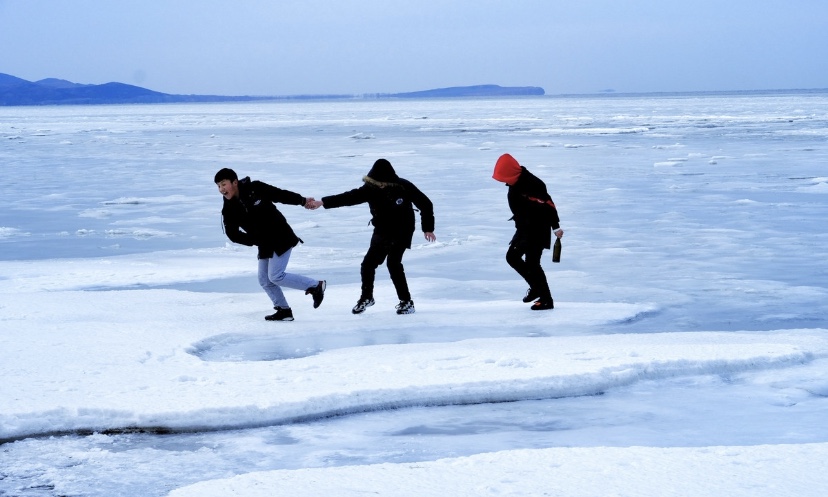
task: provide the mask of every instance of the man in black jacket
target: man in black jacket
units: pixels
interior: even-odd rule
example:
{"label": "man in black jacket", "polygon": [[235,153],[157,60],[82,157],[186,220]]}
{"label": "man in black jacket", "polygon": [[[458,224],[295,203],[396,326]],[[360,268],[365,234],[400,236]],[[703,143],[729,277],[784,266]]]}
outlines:
{"label": "man in black jacket", "polygon": [[325,282],[285,271],[293,248],[301,242],[292,229],[283,215],[274,204],[279,203],[312,207],[313,198],[305,198],[291,191],[280,189],[260,181],[251,181],[248,176],[240,180],[232,169],[222,168],[215,176],[215,183],[224,198],[222,212],[225,233],[232,242],[258,247],[258,281],[273,303],[276,312],[264,318],[273,321],[293,321],[293,314],[281,287],[304,290],[313,297],[313,307],[318,308],[324,298]]}
{"label": "man in black jacket", "polygon": [[510,154],[504,154],[497,160],[492,178],[509,186],[507,198],[514,220],[516,231],[511,241],[506,257],[507,262],[530,286],[523,301],[527,303],[537,299],[532,305],[531,310],[542,310],[553,309],[554,305],[546,276],[540,263],[543,250],[551,248],[551,231],[560,239],[563,235],[557,210],[548,192],[544,182],[524,168]]}
{"label": "man in black jacket", "polygon": [[375,303],[373,294],[376,268],[387,259],[386,265],[400,301],[396,308],[397,314],[410,314],[415,312],[402,262],[405,250],[411,247],[415,224],[414,205],[420,212],[422,229],[425,239],[430,242],[437,241],[434,232],[434,215],[432,202],[413,183],[398,176],[387,159],[378,159],[364,179],[361,187],[336,195],[323,197],[320,201],[310,202],[313,208],[323,206],[327,209],[368,203],[374,228],[369,248],[361,264],[361,297],[351,311],[355,314],[360,314]]}

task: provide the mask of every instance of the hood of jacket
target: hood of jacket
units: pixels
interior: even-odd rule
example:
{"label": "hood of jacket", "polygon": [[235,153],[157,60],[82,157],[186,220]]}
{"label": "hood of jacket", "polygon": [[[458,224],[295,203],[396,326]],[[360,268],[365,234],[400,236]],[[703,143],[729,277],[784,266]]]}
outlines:
{"label": "hood of jacket", "polygon": [[515,184],[521,175],[523,168],[510,154],[503,154],[498,159],[496,163],[492,177],[497,181],[505,183],[510,186]]}
{"label": "hood of jacket", "polygon": [[370,184],[381,187],[398,184],[399,183],[399,179],[390,162],[385,159],[378,159],[373,165],[371,169],[366,176],[363,177],[363,181]]}

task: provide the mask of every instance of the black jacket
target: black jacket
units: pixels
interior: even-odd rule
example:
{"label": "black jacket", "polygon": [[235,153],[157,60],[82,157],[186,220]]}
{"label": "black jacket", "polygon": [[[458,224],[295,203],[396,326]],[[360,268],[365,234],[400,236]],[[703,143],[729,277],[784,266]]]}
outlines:
{"label": "black jacket", "polygon": [[230,200],[224,199],[222,214],[225,233],[231,241],[248,246],[258,246],[258,259],[272,258],[274,253],[280,256],[302,241],[296,235],[281,212],[275,207],[274,202],[292,205],[304,205],[305,198],[294,192],[281,189],[259,181],[251,181],[248,176],[238,181],[239,196]]}
{"label": "black jacket", "polygon": [[422,232],[433,232],[435,220],[432,201],[409,181],[395,176],[389,181],[377,181],[366,175],[361,187],[337,195],[327,196],[322,198],[325,209],[356,205],[367,202],[372,216],[371,222],[374,227],[374,233],[384,239],[402,242],[410,249],[415,226],[415,216],[413,206],[420,210]]}
{"label": "black jacket", "polygon": [[533,244],[538,244],[549,250],[551,246],[551,231],[556,230],[561,226],[557,210],[548,192],[544,182],[522,167],[521,173],[517,181],[509,187],[507,198],[509,206],[512,212],[516,229],[515,240],[521,240]]}

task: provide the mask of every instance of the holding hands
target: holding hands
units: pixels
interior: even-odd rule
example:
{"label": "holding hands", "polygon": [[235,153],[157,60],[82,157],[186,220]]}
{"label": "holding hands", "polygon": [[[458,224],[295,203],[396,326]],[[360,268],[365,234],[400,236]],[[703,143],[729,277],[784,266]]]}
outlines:
{"label": "holding hands", "polygon": [[323,204],[324,203],[320,200],[316,200],[312,197],[307,197],[305,201],[304,207],[309,210],[314,210],[322,206]]}

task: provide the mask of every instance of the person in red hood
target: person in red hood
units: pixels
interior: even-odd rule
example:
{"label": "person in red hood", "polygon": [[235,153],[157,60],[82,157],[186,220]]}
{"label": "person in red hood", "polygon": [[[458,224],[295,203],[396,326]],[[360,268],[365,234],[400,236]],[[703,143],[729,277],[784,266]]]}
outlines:
{"label": "person in red hood", "polygon": [[522,302],[533,302],[531,310],[545,310],[555,308],[545,273],[540,263],[543,250],[551,248],[551,232],[560,239],[563,235],[557,210],[547,190],[545,183],[522,166],[510,154],[503,154],[497,159],[492,178],[509,186],[507,198],[516,230],[506,254],[506,262],[528,283],[529,288]]}

